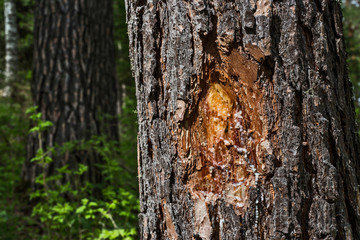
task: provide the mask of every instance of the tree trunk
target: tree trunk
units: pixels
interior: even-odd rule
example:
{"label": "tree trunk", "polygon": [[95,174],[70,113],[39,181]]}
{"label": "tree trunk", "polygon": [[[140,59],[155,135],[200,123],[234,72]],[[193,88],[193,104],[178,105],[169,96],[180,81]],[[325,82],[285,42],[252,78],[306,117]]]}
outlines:
{"label": "tree trunk", "polygon": [[340,6],[336,1],[304,0],[289,1],[251,0],[244,1],[200,0],[191,1],[169,0],[127,0],[127,10],[131,56],[137,87],[139,133],[139,173],[141,205],[140,223],[142,239],[356,239],[360,239],[360,147],[356,133],[351,86],[347,75]]}
{"label": "tree trunk", "polygon": [[[118,133],[116,114],[117,88],[113,36],[113,11],[112,7],[113,1],[81,0],[60,1],[36,0],[34,44],[34,66],[32,88],[32,92],[35,104],[43,114],[45,120],[53,122],[54,126],[42,135],[42,145],[47,149],[56,145],[62,146],[65,142],[74,141],[89,140],[91,136],[105,134],[111,139],[117,139]],[[71,169],[77,168],[79,163],[86,164],[89,168],[82,181],[99,182],[101,178],[99,170],[95,165],[101,163],[100,157],[92,151],[70,151],[62,155],[53,155],[54,162],[45,169],[46,176],[56,173],[56,169],[68,164]],[[30,159],[34,157],[39,146],[37,137],[34,133],[29,139],[27,161],[24,168],[24,179],[30,182],[33,188],[35,179],[42,171],[41,167],[37,164],[31,163]],[[62,181],[74,181],[68,176]]]}
{"label": "tree trunk", "polygon": [[18,62],[17,49],[17,39],[18,35],[16,18],[16,9],[15,0],[4,0],[4,6],[5,28],[5,42],[6,46],[5,61],[5,86],[2,92],[2,96],[9,97],[11,93],[11,89],[10,85],[12,85],[16,78],[16,74]]}
{"label": "tree trunk", "polygon": [[351,0],[346,0],[345,3],[346,8],[347,7],[351,7]]}

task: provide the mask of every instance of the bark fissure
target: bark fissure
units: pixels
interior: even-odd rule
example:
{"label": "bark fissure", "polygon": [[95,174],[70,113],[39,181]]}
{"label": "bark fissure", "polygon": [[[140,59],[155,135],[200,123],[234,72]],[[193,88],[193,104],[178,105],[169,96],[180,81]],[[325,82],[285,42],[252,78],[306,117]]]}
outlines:
{"label": "bark fissure", "polygon": [[[32,93],[35,105],[39,106],[39,110],[43,116],[43,120],[50,121],[55,125],[47,131],[42,133],[44,152],[57,145],[62,146],[65,142],[74,141],[88,140],[94,135],[106,135],[109,139],[116,140],[118,132],[116,118],[116,80],[114,47],[112,31],[112,3],[108,1],[101,2],[95,1],[82,2],[77,0],[65,1],[46,1],[36,0],[34,38],[34,66],[32,88]],[[51,155],[53,162],[44,170],[47,176],[53,175],[56,169],[68,164],[71,169],[77,169],[80,163],[89,166],[88,171],[80,178],[95,183],[102,183],[101,170],[94,165],[103,163],[101,157],[93,151],[73,150],[64,154],[59,149],[56,153]],[[23,180],[30,184],[32,188],[42,187],[34,183],[35,179],[43,170],[40,165],[29,161],[35,156],[39,146],[37,134],[31,134],[29,138],[27,160],[23,169]],[[60,181],[69,181],[73,186],[80,182],[67,175]],[[50,189],[52,184],[60,184],[59,182],[49,184]],[[107,119],[106,115],[112,116]]]}
{"label": "bark fissure", "polygon": [[[233,1],[203,0],[187,1],[169,0],[168,2],[152,1],[140,6],[128,1],[128,19],[135,79],[139,86],[137,94],[140,127],[139,148],[143,161],[138,164],[142,172],[141,190],[142,218],[140,224],[145,234],[157,227],[169,232],[164,236],[152,235],[152,239],[171,239],[174,235],[187,239],[333,239],[341,237],[356,238],[360,220],[359,205],[355,199],[360,190],[354,188],[359,182],[359,158],[356,154],[358,141],[355,133],[350,84],[347,78],[339,8],[338,3],[302,0],[290,1]],[[155,87],[165,95],[155,108],[148,100],[152,92],[145,89],[153,87],[143,82],[139,72],[144,66],[161,70],[161,74],[144,72],[144,76],[163,83]],[[168,222],[158,226],[150,224],[157,216],[159,199],[166,199],[174,226]],[[166,11],[162,16],[147,20],[146,26],[135,16],[139,6],[155,14]],[[147,155],[148,139],[158,139],[152,142],[153,148],[162,148],[151,156]],[[147,31],[147,40],[139,49],[137,39]],[[157,53],[155,61],[148,55],[148,51]],[[152,125],[155,119],[163,124]],[[156,43],[159,37],[163,38],[160,45]],[[149,192],[150,185],[157,193]],[[150,28],[152,22],[159,27]],[[336,211],[344,213],[340,218]],[[167,112],[166,116],[157,112]]]}

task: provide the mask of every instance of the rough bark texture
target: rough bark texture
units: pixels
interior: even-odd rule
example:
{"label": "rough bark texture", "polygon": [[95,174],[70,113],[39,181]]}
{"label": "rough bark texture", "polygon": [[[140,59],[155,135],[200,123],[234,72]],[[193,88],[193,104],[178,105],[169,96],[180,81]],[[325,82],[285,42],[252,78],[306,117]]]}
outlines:
{"label": "rough bark texture", "polygon": [[351,87],[347,75],[340,6],[336,1],[306,0],[277,1],[263,0],[228,1],[218,0],[148,0],[127,0],[127,11],[132,63],[137,86],[139,129],[139,173],[141,204],[140,222],[142,239],[360,239],[360,172],[359,163],[360,149],[355,126]]}
{"label": "rough bark texture", "polygon": [[6,43],[5,51],[6,49],[5,58],[5,87],[2,91],[2,96],[9,97],[11,93],[11,89],[10,85],[16,80],[16,74],[18,62],[17,43],[18,33],[17,29],[16,14],[16,9],[15,0],[4,0],[4,4],[5,34],[5,45]]}
{"label": "rough bark texture", "polygon": [[[44,133],[43,142],[45,149],[71,141],[87,140],[94,135],[107,134],[111,139],[116,139],[118,134],[117,122],[115,118],[117,93],[113,35],[113,1],[109,0],[100,1],[96,0],[63,0],[57,1],[37,0],[35,15],[34,55],[34,65],[32,91],[35,104],[43,114],[44,119],[54,123],[54,127]],[[93,182],[99,182],[100,174],[94,164],[101,163],[101,159],[94,152],[88,151],[73,151],[60,156],[53,156],[54,162],[48,166],[45,172],[47,176],[57,172],[54,170],[68,163],[72,169],[77,167],[79,163],[89,166],[89,170],[85,173],[84,179]],[[39,146],[36,134],[30,136],[28,147],[28,160],[24,167],[24,179],[34,184],[34,179],[42,170],[39,164],[30,163],[30,159],[34,157]],[[63,180],[74,182],[70,178]]]}

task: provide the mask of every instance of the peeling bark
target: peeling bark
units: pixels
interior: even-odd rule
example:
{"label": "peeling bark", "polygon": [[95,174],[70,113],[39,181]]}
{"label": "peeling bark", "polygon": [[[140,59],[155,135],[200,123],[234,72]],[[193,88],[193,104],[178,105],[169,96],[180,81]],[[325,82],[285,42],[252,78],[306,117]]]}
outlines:
{"label": "peeling bark", "polygon": [[243,1],[197,0],[193,1],[177,0],[128,1],[127,11],[131,58],[137,91],[139,130],[139,138],[140,224],[142,239],[356,239],[360,239],[360,147],[355,126],[351,87],[347,74],[340,7],[336,1],[319,1],[299,0],[289,1],[251,0]]}
{"label": "peeling bark", "polygon": [[[92,136],[104,134],[115,141],[118,137],[118,129],[116,117],[117,111],[117,86],[115,63],[115,51],[113,39],[113,1],[107,0],[102,1],[92,0],[61,0],[57,1],[37,0],[35,14],[34,57],[34,65],[32,91],[34,102],[42,113],[44,120],[50,121],[55,125],[44,133],[42,145],[45,151],[50,147],[61,146],[68,141],[88,141]],[[95,165],[103,163],[99,155],[90,150],[75,150],[63,154],[56,154],[52,156],[54,161],[46,167],[45,172],[46,177],[54,174],[56,169],[68,164],[71,169],[77,169],[80,162],[90,168],[79,181],[68,175],[61,181],[70,182],[74,185],[83,183],[87,180],[93,183],[101,183],[101,170]],[[43,171],[39,164],[30,163],[30,159],[34,157],[39,147],[38,139],[36,134],[31,134],[29,138],[27,160],[24,166],[23,179],[30,183],[32,187],[36,189],[35,178]]]}

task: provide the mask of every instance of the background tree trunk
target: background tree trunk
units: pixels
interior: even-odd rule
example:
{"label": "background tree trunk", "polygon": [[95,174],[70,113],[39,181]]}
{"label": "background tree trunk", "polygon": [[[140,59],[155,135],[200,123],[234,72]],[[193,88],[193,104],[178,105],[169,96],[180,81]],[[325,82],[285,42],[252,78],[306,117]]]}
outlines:
{"label": "background tree trunk", "polygon": [[[39,106],[39,110],[43,113],[44,119],[54,123],[54,127],[44,133],[43,142],[45,149],[57,145],[62,146],[65,142],[74,141],[89,140],[94,135],[106,134],[110,139],[117,139],[118,133],[116,114],[117,88],[113,36],[113,1],[107,0],[102,1],[92,0],[83,1],[79,0],[61,1],[36,0],[34,44],[34,66],[32,90],[35,105]],[[47,167],[46,172],[47,176],[54,174],[56,169],[69,163],[71,169],[77,168],[79,163],[86,164],[89,168],[82,181],[99,182],[101,178],[99,170],[95,165],[101,163],[100,157],[94,151],[69,151],[64,155],[53,156],[54,162]],[[28,147],[28,160],[24,167],[24,179],[34,185],[35,178],[42,170],[39,164],[30,163],[30,159],[34,157],[39,146],[36,134],[30,136]],[[74,181],[68,177],[63,181]]]}
{"label": "background tree trunk", "polygon": [[141,207],[140,222],[142,239],[360,239],[360,148],[355,126],[351,87],[347,76],[340,7],[336,1],[305,0],[287,1],[253,0],[241,1],[203,0],[187,1],[173,0],[161,1],[126,0],[132,63],[137,86],[139,133],[139,172]]}
{"label": "background tree trunk", "polygon": [[16,16],[16,9],[15,0],[4,0],[4,5],[5,27],[5,40],[6,48],[5,46],[6,51],[5,56],[5,86],[2,92],[2,96],[9,97],[11,93],[11,89],[10,85],[13,84],[16,78],[16,74],[18,62],[17,47],[17,38],[18,36]]}

